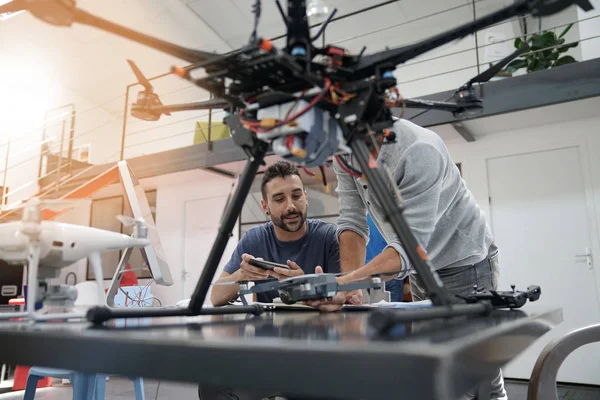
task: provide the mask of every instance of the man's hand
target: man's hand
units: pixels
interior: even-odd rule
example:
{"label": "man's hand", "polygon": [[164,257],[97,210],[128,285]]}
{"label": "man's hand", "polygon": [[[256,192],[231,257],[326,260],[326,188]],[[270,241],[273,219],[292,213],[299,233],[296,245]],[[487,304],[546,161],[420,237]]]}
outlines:
{"label": "man's hand", "polygon": [[240,264],[240,269],[236,273],[239,275],[237,280],[242,281],[267,280],[269,276],[268,271],[261,268],[250,265],[248,262],[251,259],[258,259],[262,260],[262,258],[256,258],[251,255],[247,254],[241,255],[242,261]]}
{"label": "man's hand", "polygon": [[[344,304],[362,304],[363,297],[362,290],[355,290],[353,291],[345,291],[339,292],[330,300],[313,300],[304,302],[304,304],[314,307],[323,312],[333,312],[342,309]],[[314,270],[316,274],[323,273],[322,267],[318,267]]]}
{"label": "man's hand", "polygon": [[[290,269],[283,268],[279,267],[275,267],[273,270],[268,272],[269,275],[276,278],[276,279],[280,280],[292,277],[304,275],[304,271],[294,262],[288,259],[287,264],[290,268]],[[319,268],[321,267],[316,267]]]}

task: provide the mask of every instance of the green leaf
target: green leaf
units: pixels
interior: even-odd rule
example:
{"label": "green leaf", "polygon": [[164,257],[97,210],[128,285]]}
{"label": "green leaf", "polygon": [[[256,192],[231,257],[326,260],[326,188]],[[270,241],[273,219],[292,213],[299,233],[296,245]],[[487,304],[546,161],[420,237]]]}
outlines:
{"label": "green leaf", "polygon": [[576,61],[572,56],[564,56],[560,58],[559,58],[554,65],[555,66],[559,66],[568,64],[573,63],[577,62]]}
{"label": "green leaf", "polygon": [[556,52],[551,52],[553,53],[549,55],[548,60],[555,61],[559,58],[560,54],[561,53],[554,51]]}
{"label": "green leaf", "polygon": [[559,47],[557,47],[557,51],[560,53],[563,53],[567,51],[571,48],[574,48],[578,46],[579,42],[572,42],[574,43],[569,43]]}
{"label": "green leaf", "polygon": [[553,46],[556,44],[557,39],[555,33],[552,31],[547,31],[541,35],[541,41],[543,48]]}
{"label": "green leaf", "polygon": [[542,48],[543,48],[543,40],[541,36],[537,35],[533,35],[530,39],[531,40],[531,44],[530,46],[532,50],[538,50]]}
{"label": "green leaf", "polygon": [[517,37],[514,42],[514,47],[517,49],[519,49],[522,44],[523,44],[523,40],[519,37]]}
{"label": "green leaf", "polygon": [[572,23],[568,25],[562,32],[559,36],[559,38],[563,38],[566,34],[571,28],[574,24],[575,23]]}
{"label": "green leaf", "polygon": [[561,45],[559,44],[563,44],[565,43],[565,39],[563,38],[560,39],[556,41],[558,42],[555,44]]}

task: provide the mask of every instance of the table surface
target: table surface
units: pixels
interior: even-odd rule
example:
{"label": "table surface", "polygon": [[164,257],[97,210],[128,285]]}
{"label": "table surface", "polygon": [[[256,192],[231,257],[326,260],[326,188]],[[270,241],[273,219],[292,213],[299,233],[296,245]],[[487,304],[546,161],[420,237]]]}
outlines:
{"label": "table surface", "polygon": [[485,380],[499,367],[507,363],[563,319],[561,309],[533,315],[514,311],[495,311],[491,316],[478,318],[414,322],[397,326],[390,334],[383,336],[373,332],[368,323],[369,311],[351,311],[323,314],[311,311],[285,311],[268,312],[258,317],[241,315],[116,320],[99,327],[84,323],[52,323],[0,322],[0,362],[71,369],[86,372],[100,372],[167,380],[256,389],[322,398],[365,399],[389,398],[389,393],[402,393],[402,399],[455,399],[475,385]]}

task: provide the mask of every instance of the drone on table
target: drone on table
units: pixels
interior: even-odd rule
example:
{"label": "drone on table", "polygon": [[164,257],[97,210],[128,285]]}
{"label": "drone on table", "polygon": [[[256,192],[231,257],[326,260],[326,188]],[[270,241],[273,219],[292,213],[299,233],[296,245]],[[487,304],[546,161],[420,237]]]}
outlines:
{"label": "drone on table", "polygon": [[[59,222],[42,220],[42,209],[47,208],[58,208],[62,209],[76,206],[82,200],[45,200],[35,197],[16,207],[23,210],[22,220],[0,224],[0,259],[11,265],[27,265],[27,284],[26,311],[22,313],[1,313],[0,319],[27,318],[37,321],[80,317],[84,316],[71,310],[77,297],[77,290],[74,286],[60,284],[50,285],[45,281],[59,276],[59,270],[87,257],[94,272],[99,305],[105,303],[104,285],[100,253],[136,247],[144,247],[151,244],[146,237],[147,231],[144,221],[122,216],[118,217],[124,225],[133,226],[132,236],[90,227]],[[41,303],[43,308],[36,312],[36,305]],[[58,309],[68,311],[56,313]]]}
{"label": "drone on table", "polygon": [[291,305],[303,301],[331,299],[339,292],[350,291],[361,289],[382,289],[382,281],[381,276],[390,275],[396,275],[400,272],[376,274],[352,283],[342,284],[338,283],[337,278],[340,274],[325,273],[319,274],[309,274],[278,280],[269,280],[265,282],[258,282],[250,288],[249,281],[243,281],[216,283],[213,286],[224,286],[239,285],[238,293],[244,306],[248,304],[245,295],[262,293],[275,291],[279,293],[279,297],[284,304]]}
{"label": "drone on table", "polygon": [[[489,313],[489,306],[480,303],[456,305],[428,262],[426,252],[417,241],[402,215],[403,207],[399,194],[391,190],[388,176],[380,170],[370,153],[370,146],[377,146],[376,136],[393,143],[395,137],[393,108],[400,106],[443,109],[459,114],[475,112],[481,109],[481,100],[476,96],[473,85],[489,79],[509,61],[505,60],[459,88],[451,102],[428,102],[402,99],[396,87],[397,81],[394,72],[397,66],[439,47],[516,16],[530,14],[538,18],[557,13],[574,4],[586,11],[593,9],[588,0],[520,0],[488,15],[410,45],[369,54],[364,50],[357,54],[350,54],[340,47],[329,45],[319,47],[314,44],[334,17],[332,13],[314,36],[310,33],[305,0],[287,0],[287,14],[276,0],[286,29],[286,45],[279,49],[268,39],[259,37],[257,30],[260,19],[260,0],[254,2],[254,29],[247,44],[226,54],[217,54],[183,47],[143,34],[93,15],[76,7],[75,0],[15,0],[0,7],[0,14],[25,10],[42,20],[55,26],[70,26],[74,23],[85,24],[132,40],[191,63],[188,67],[174,67],[172,71],[180,77],[211,93],[213,98],[207,102],[167,105],[162,104],[150,85],[146,85],[131,110],[140,117],[150,119],[176,111],[221,108],[226,111],[225,123],[235,144],[244,150],[248,161],[229,204],[196,288],[187,309],[169,310],[96,310],[88,314],[89,319],[99,323],[116,317],[189,315],[232,312],[260,312],[259,308],[241,307],[236,311],[218,311],[202,307],[207,293],[252,182],[270,146],[274,153],[297,164],[308,167],[321,165],[332,155],[352,153],[396,234],[404,246],[409,260],[419,275],[436,311],[447,316]],[[204,70],[203,77],[194,76],[197,70]],[[524,48],[510,56],[520,55]]]}

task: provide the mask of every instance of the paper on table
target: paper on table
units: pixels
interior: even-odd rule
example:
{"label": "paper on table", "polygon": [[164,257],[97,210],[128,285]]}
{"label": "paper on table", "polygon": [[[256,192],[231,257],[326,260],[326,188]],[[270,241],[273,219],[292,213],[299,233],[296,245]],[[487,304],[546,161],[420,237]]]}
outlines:
{"label": "paper on table", "polygon": [[426,300],[411,302],[388,302],[383,300],[379,302],[371,305],[381,308],[407,309],[421,308],[425,308],[433,306],[431,300]]}

